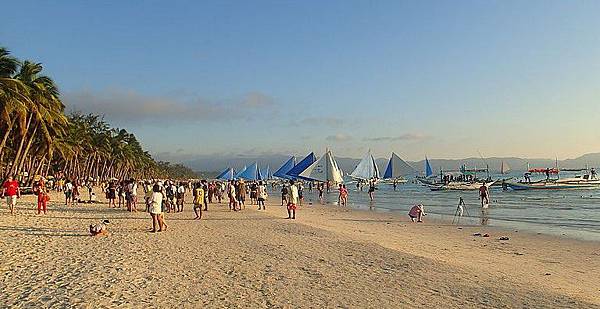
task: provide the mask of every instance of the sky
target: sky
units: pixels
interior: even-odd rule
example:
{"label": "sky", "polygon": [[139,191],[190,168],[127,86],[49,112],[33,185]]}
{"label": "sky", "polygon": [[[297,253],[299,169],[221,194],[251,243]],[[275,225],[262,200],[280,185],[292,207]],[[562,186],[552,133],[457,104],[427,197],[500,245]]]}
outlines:
{"label": "sky", "polygon": [[307,1],[11,1],[2,5],[6,12],[0,20],[0,43],[18,57],[44,63],[45,72],[57,81],[68,110],[103,114],[109,123],[135,133],[145,147],[158,157],[176,160],[202,155],[245,155],[322,153],[328,146],[337,156],[360,157],[370,148],[376,156],[387,157],[392,150],[407,160],[429,158],[458,158],[478,156],[505,156],[565,159],[600,150],[600,30],[600,1]]}

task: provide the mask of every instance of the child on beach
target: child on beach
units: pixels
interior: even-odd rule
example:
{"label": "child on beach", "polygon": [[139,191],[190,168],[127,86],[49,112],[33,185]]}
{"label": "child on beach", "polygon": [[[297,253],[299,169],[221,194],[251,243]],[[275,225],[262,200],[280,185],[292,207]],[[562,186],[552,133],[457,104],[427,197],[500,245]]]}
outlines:
{"label": "child on beach", "polygon": [[418,205],[414,205],[410,210],[408,214],[411,219],[412,223],[413,221],[414,223],[416,218],[418,220],[415,222],[423,222],[422,219],[422,217],[426,215],[424,211],[424,206],[421,204],[416,204]]}
{"label": "child on beach", "polygon": [[195,219],[201,220],[202,216],[202,210],[204,202],[204,189],[202,184],[200,183],[196,183],[193,193],[194,199],[193,203],[194,205],[193,209],[196,215]]}
{"label": "child on beach", "polygon": [[109,224],[109,220],[104,220],[98,224],[89,226],[90,235],[93,236],[100,236],[102,235],[109,236],[107,226]]}

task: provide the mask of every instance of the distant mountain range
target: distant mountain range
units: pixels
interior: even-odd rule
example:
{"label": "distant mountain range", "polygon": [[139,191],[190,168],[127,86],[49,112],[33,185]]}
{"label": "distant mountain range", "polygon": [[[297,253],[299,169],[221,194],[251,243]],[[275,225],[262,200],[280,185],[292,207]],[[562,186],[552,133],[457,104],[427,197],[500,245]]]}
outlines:
{"label": "distant mountain range", "polygon": [[[502,158],[496,157],[484,158],[486,159],[476,158],[454,159],[429,159],[430,163],[435,171],[439,171],[440,168],[447,171],[452,170],[458,170],[463,163],[469,168],[485,168],[487,163],[491,172],[499,171],[503,161],[514,171],[522,171],[526,170],[528,162],[531,168],[541,168],[554,167],[556,163],[555,159],[527,159],[512,157]],[[196,171],[213,172],[218,172],[223,170],[228,167],[232,167],[238,170],[256,161],[262,169],[268,165],[272,173],[290,158],[286,155],[267,155],[259,157],[245,156],[236,157],[232,156],[227,157],[223,156],[199,156],[192,160],[186,160],[180,162]],[[598,167],[600,166],[600,153],[593,153],[584,155],[574,159],[558,160],[558,167],[572,169]],[[350,173],[361,159],[351,158],[336,157],[339,167],[346,173]],[[406,161],[420,172],[424,171],[424,160],[419,161]],[[386,167],[388,158],[381,158],[376,160],[382,174]],[[302,160],[303,156],[297,158],[297,160]]]}

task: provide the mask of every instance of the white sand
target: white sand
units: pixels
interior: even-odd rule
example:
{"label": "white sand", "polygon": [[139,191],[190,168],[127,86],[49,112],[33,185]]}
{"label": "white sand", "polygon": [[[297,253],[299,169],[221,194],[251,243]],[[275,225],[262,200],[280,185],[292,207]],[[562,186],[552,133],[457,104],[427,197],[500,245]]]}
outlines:
{"label": "white sand", "polygon": [[[21,200],[17,215],[11,217],[3,202],[0,214],[0,292],[0,307],[66,307],[97,308],[108,307],[131,308],[215,307],[258,308],[330,307],[355,308],[465,307],[550,308],[600,308],[600,247],[599,243],[578,241],[477,227],[459,228],[441,223],[411,224],[403,217],[348,210],[336,206],[302,207],[295,221],[283,219],[286,210],[269,204],[266,212],[257,212],[252,205],[240,213],[229,212],[224,205],[212,205],[202,221],[194,221],[190,205],[182,214],[166,214],[169,230],[162,233],[148,233],[151,223],[147,213],[128,213],[122,210],[108,209],[106,205],[83,205],[69,210],[51,201],[49,216],[35,216],[32,196]],[[88,237],[87,227],[105,218],[110,219],[110,237]],[[490,238],[472,237],[473,232],[490,233]],[[498,236],[510,236],[510,241],[499,241]]]}

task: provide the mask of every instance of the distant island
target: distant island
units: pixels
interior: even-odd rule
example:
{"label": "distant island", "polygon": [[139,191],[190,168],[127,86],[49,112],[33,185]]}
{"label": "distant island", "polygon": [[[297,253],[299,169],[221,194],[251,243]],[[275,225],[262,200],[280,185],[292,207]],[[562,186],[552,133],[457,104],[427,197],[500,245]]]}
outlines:
{"label": "distant island", "polygon": [[[485,168],[487,163],[491,172],[495,172],[500,171],[502,162],[508,165],[514,171],[523,171],[527,169],[527,164],[533,168],[537,168],[554,167],[558,162],[558,167],[564,169],[579,169],[596,167],[600,167],[600,153],[589,153],[573,159],[559,160],[554,159],[505,157],[489,157],[484,159],[475,157],[460,159],[444,159],[428,158],[434,170],[439,171],[440,168],[444,170],[458,170],[463,163],[469,168]],[[252,156],[216,156],[200,155],[192,159],[181,160],[181,163],[196,171],[203,171],[208,173],[219,172],[229,166],[236,168],[241,168],[246,165],[256,161],[261,166],[270,166],[272,170],[277,168],[287,160],[290,155],[274,154],[275,155]],[[338,164],[343,171],[348,172],[353,170],[360,160],[359,158],[336,157]],[[406,161],[410,164],[418,171],[424,171],[424,160],[418,161]],[[384,170],[387,163],[388,158],[378,158],[377,163],[381,170]],[[161,159],[176,161],[176,159],[168,157],[163,158],[159,157]],[[300,158],[307,154],[294,154]]]}

